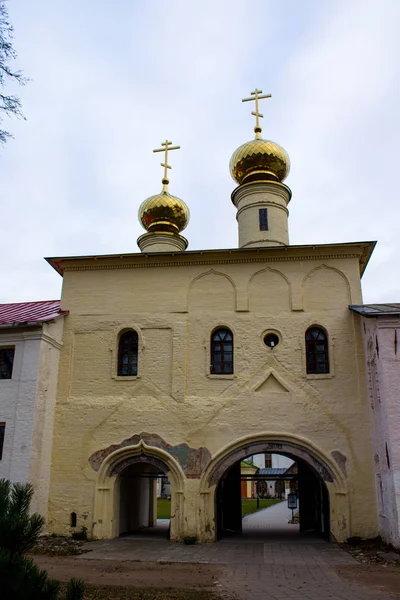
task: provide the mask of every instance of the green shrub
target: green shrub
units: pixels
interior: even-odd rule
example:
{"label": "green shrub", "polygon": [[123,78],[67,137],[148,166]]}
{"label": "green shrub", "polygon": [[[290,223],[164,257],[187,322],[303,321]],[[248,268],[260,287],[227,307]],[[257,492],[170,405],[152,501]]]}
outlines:
{"label": "green shrub", "polygon": [[[46,572],[38,568],[31,559],[23,555],[33,548],[43,528],[44,522],[43,517],[37,514],[30,515],[29,510],[33,494],[33,487],[29,484],[12,484],[8,480],[0,479],[0,567],[1,597],[10,600],[60,600],[60,583],[49,578]],[[84,582],[72,579],[69,583],[66,594],[66,600],[82,600],[84,592]]]}

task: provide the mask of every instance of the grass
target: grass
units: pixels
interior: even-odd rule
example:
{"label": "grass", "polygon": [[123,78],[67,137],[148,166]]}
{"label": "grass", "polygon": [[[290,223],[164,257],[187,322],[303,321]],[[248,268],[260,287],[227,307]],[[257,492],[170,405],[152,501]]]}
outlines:
{"label": "grass", "polygon": [[[259,508],[257,508],[257,499],[242,499],[242,517],[256,512],[261,509],[266,508],[282,501],[283,500],[277,499],[259,499]],[[157,519],[169,519],[171,512],[171,502],[170,500],[158,498],[157,501]]]}
{"label": "grass", "polygon": [[[144,589],[127,586],[102,586],[89,584],[85,584],[84,600],[218,600],[218,597],[213,593],[208,591],[204,591],[177,589],[170,588],[166,589],[158,589],[148,588]],[[64,584],[61,589],[65,590],[66,586]]]}
{"label": "grass", "polygon": [[266,508],[283,501],[279,499],[259,499],[259,508],[257,508],[257,499],[242,499],[242,518],[247,515],[257,512],[259,510]]}
{"label": "grass", "polygon": [[157,519],[170,519],[171,511],[171,501],[167,499],[163,499],[159,498],[157,500]]}

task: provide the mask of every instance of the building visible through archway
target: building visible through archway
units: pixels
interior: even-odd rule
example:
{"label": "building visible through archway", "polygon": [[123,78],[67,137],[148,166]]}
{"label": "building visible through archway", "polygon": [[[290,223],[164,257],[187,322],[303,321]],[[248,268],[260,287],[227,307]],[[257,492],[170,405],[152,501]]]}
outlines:
{"label": "building visible through archway", "polygon": [[[227,535],[244,532],[249,537],[248,523],[255,524],[257,538],[263,535],[279,537],[279,528],[274,530],[275,516],[284,524],[285,536],[294,532],[298,534],[310,534],[329,539],[332,535],[336,538],[340,525],[336,514],[340,511],[346,511],[346,506],[342,501],[346,494],[342,476],[334,464],[306,441],[299,438],[289,438],[286,434],[280,439],[267,435],[240,439],[213,459],[203,477],[203,490],[212,487],[209,509],[213,514],[215,527],[212,532],[213,539],[219,539]],[[246,517],[243,528],[242,513],[243,479],[252,497],[257,499],[260,483],[268,483],[275,479],[274,486],[264,486],[269,490],[279,490],[275,495],[275,503],[281,502],[279,511],[275,506],[265,511],[262,519]],[[248,468],[253,463],[255,455],[269,454],[280,455],[290,467],[279,471],[284,471],[285,493],[279,494],[280,486],[275,486],[279,475],[269,473],[268,469]],[[297,508],[293,513],[289,510],[287,495],[293,491],[297,498]],[[297,525],[297,527],[288,527],[288,523]],[[249,480],[253,482],[253,489],[249,484]],[[261,500],[258,508],[263,508]],[[273,520],[267,523],[267,519]]]}
{"label": "building visible through archway", "polygon": [[[308,533],[320,536],[328,539],[330,531],[329,496],[327,488],[320,474],[304,460],[290,455],[285,455],[293,459],[296,468],[291,469],[293,473],[285,476],[290,480],[290,492],[295,496],[297,507],[291,512],[285,496],[279,498],[277,494],[267,494],[267,498],[262,498],[259,489],[274,477],[275,489],[281,489],[276,484],[284,481],[284,474],[263,474],[269,469],[259,469],[260,474],[242,476],[241,459],[228,467],[219,480],[215,495],[215,507],[217,539],[233,534],[246,533],[246,536],[271,536],[275,537]],[[254,482],[254,491],[252,501],[256,511],[256,502],[261,510],[258,514],[260,518],[248,520],[243,519],[243,489],[243,481]],[[281,505],[274,508],[263,508],[263,499],[267,503],[273,500]]]}

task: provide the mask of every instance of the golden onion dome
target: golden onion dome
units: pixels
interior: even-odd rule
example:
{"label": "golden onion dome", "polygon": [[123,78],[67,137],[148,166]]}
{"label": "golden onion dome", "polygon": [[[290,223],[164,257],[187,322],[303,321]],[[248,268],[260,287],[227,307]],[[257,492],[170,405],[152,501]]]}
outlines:
{"label": "golden onion dome", "polygon": [[260,128],[256,132],[256,139],[248,142],[240,146],[234,153],[231,158],[229,167],[233,179],[239,184],[245,183],[256,180],[265,179],[273,180],[281,182],[287,177],[290,169],[290,160],[288,155],[284,149],[276,143],[268,140],[261,139],[259,136]]}
{"label": "golden onion dome", "polygon": [[163,191],[159,194],[150,197],[143,202],[139,209],[139,218],[144,228],[149,232],[163,232],[168,231],[174,233],[178,233],[184,229],[188,223],[190,215],[187,205],[180,199],[168,193],[164,184]]}

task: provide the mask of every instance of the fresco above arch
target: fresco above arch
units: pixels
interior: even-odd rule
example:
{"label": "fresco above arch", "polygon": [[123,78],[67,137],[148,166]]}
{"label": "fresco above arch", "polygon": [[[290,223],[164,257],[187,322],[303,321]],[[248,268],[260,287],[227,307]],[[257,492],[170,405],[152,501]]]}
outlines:
{"label": "fresco above arch", "polygon": [[175,458],[180,465],[187,478],[197,479],[201,477],[202,472],[211,459],[211,455],[207,448],[201,447],[197,449],[191,448],[185,443],[173,446],[167,443],[161,436],[151,433],[142,432],[122,441],[121,443],[108,446],[93,453],[88,459],[91,467],[97,472],[100,468],[104,460],[111,454],[117,450],[131,446],[136,446],[142,441],[148,446],[161,449],[165,451]]}

